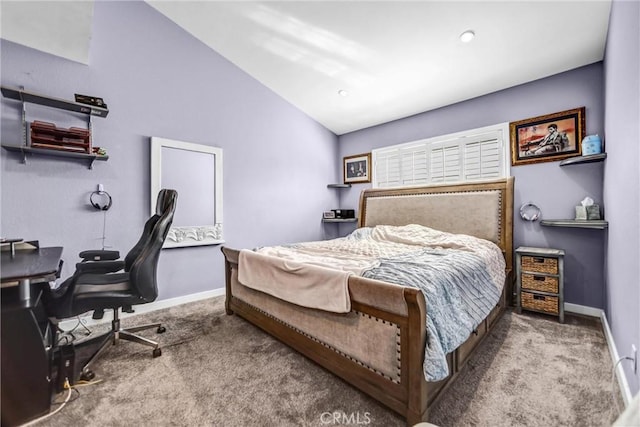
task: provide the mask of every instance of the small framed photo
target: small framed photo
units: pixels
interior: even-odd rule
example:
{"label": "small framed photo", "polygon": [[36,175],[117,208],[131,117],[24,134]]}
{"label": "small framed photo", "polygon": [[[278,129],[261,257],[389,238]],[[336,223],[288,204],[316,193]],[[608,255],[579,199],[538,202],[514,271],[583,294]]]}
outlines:
{"label": "small framed photo", "polygon": [[512,166],[549,161],[557,161],[562,159],[581,155],[581,142],[585,134],[585,107],[578,108],[510,123],[510,131]]}
{"label": "small framed photo", "polygon": [[344,157],[343,161],[344,183],[367,183],[371,182],[371,153],[355,155]]}

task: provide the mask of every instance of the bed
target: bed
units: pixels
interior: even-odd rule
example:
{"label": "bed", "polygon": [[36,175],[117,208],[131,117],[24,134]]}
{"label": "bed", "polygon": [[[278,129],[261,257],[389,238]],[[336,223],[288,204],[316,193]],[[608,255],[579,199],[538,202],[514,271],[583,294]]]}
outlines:
{"label": "bed", "polygon": [[239,315],[406,418],[408,426],[428,419],[428,410],[452,381],[510,303],[513,283],[512,267],[513,177],[479,183],[393,189],[366,189],[361,193],[358,225],[362,228],[416,224],[447,232],[478,237],[496,243],[505,259],[504,283],[494,306],[463,343],[446,355],[447,377],[437,381],[427,381],[423,368],[427,338],[427,311],[431,308],[420,289],[356,275],[348,275],[347,286],[350,304],[348,313],[338,313],[301,306],[244,285],[239,280],[239,265],[250,265],[239,263],[242,251],[224,247],[226,282],[226,313]]}

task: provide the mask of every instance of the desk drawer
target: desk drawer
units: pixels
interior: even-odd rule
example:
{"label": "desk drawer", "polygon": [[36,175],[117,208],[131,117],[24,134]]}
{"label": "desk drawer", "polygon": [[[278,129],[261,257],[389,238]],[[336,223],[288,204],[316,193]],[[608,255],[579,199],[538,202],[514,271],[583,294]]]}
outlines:
{"label": "desk drawer", "polygon": [[558,274],[558,262],[557,258],[542,257],[534,256],[522,256],[521,261],[521,267],[523,271],[532,272],[538,272],[550,274]]}

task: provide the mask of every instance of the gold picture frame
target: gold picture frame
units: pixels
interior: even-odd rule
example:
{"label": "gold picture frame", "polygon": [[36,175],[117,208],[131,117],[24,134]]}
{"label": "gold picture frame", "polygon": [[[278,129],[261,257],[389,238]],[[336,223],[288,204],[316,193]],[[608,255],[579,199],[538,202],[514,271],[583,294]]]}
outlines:
{"label": "gold picture frame", "polygon": [[585,134],[585,106],[573,109],[518,121],[510,123],[510,131],[512,166],[560,160],[581,155],[581,142]]}

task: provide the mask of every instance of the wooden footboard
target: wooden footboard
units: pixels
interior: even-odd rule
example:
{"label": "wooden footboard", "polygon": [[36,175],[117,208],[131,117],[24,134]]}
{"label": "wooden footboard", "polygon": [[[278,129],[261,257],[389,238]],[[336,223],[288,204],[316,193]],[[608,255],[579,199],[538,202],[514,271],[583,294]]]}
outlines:
{"label": "wooden footboard", "polygon": [[428,419],[427,410],[454,377],[503,311],[505,304],[505,293],[498,305],[464,345],[448,356],[450,375],[446,380],[435,383],[426,383],[422,368],[426,337],[426,302],[420,290],[354,276],[349,279],[349,291],[353,311],[345,314],[334,313],[298,306],[243,286],[237,279],[239,251],[223,247],[226,273],[226,313],[239,315],[369,395],[406,418],[409,426]]}

